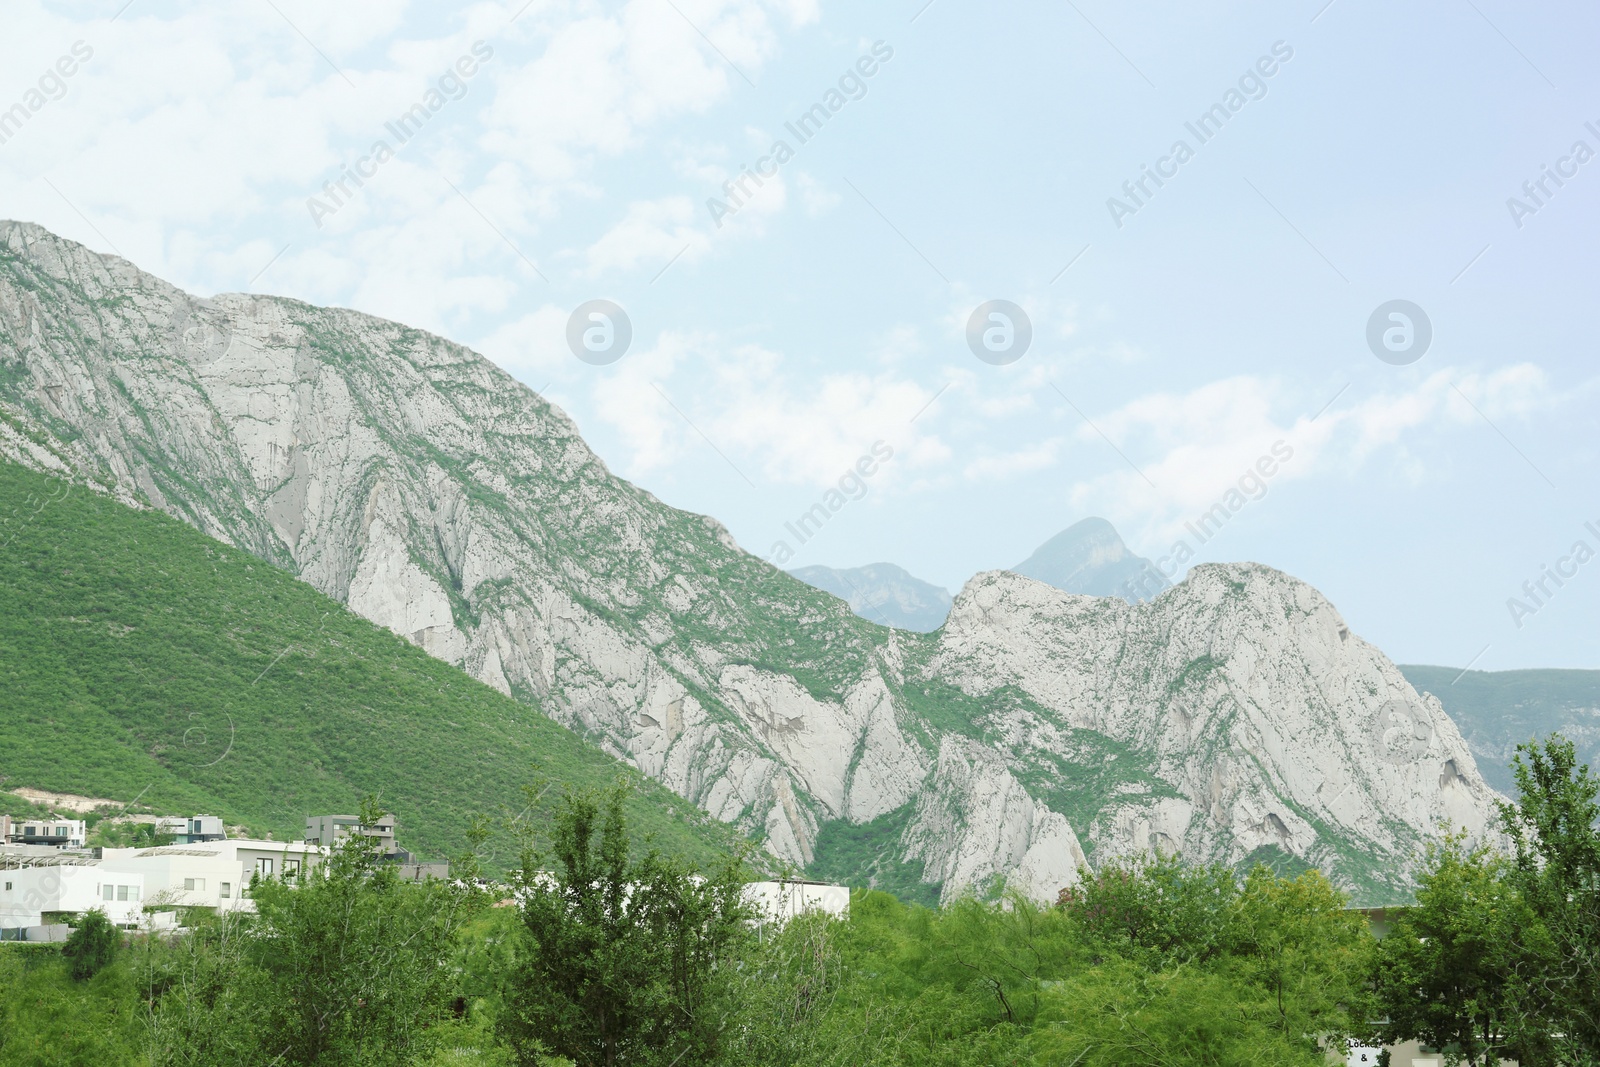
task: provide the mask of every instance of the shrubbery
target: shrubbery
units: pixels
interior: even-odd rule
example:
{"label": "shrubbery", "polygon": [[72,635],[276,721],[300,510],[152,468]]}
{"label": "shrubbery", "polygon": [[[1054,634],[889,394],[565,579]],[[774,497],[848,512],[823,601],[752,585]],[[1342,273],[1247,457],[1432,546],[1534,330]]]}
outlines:
{"label": "shrubbery", "polygon": [[111,957],[118,934],[91,914],[64,953],[0,950],[0,1062],[563,1065],[795,1067],[1186,1064],[1321,1065],[1342,1039],[1427,1042],[1451,1064],[1514,1056],[1526,1067],[1596,1065],[1600,942],[1600,836],[1595,781],[1560,740],[1525,747],[1519,765],[1520,801],[1503,809],[1506,852],[1448,837],[1429,854],[1414,908],[1400,909],[1383,941],[1320,874],[1187,866],[1168,856],[1105,864],[1049,907],[1015,896],[924,909],[872,890],[855,892],[848,920],[808,914],[781,927],[753,925],[741,901],[739,863],[701,872],[628,844],[623,789],[568,793],[527,849],[509,898],[496,901],[465,860],[452,883],[400,883],[359,838],[298,882],[254,882],[256,915],[219,918],[172,942],[142,937]]}
{"label": "shrubbery", "polygon": [[121,936],[102,909],[92,909],[85,914],[79,924],[72,932],[63,946],[62,953],[67,962],[68,972],[74,980],[82,981],[91,978],[111,963],[119,947]]}

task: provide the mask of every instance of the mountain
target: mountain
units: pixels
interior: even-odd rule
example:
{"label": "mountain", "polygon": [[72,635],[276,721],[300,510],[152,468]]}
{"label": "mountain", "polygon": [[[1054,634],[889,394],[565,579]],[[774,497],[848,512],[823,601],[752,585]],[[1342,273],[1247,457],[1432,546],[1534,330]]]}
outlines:
{"label": "mountain", "polygon": [[[1110,523],[1100,518],[1086,518],[1056,535],[1011,570],[1075,594],[1104,597],[1117,596],[1131,603],[1149,600],[1172,585],[1150,561],[1131,553]],[[919,579],[894,564],[880,563],[858,568],[840,569],[817,565],[794,569],[790,573],[804,582],[844,599],[858,616],[884,625],[921,632],[931,632],[943,624],[953,602],[946,590]]]}
{"label": "mountain", "polygon": [[852,615],[847,604],[743,552],[716,520],[676,510],[607,471],[565,415],[468,348],[357,312],[250,294],[193,297],[115,257],[100,255],[29,224],[0,223],[0,453],[166,513],[288,572],[362,616],[568,727],[796,866],[924,887],[944,898],[1003,876],[1025,892],[1051,899],[1085,861],[1158,846],[1201,861],[1316,863],[1368,901],[1403,895],[1420,846],[1442,820],[1486,833],[1494,799],[1454,724],[1308,585],[1259,564],[1197,566],[1180,586],[1147,603],[1074,595],[1011,572],[979,573],[958,594],[945,627],[926,635],[882,627]]}
{"label": "mountain", "polygon": [[[470,817],[524,809],[523,788],[542,776],[559,787],[606,786],[622,773],[637,784],[629,808],[633,828],[675,854],[702,861],[731,849],[733,835],[688,804],[550,720],[427,654],[248,553],[226,546],[157,511],[138,511],[68,482],[0,461],[0,768],[7,790],[23,786],[118,800],[136,812],[211,813],[282,840],[300,838],[306,814],[356,811],[363,796],[375,794],[398,815],[407,847],[430,858],[456,857],[469,849],[465,834]],[[516,844],[506,837],[489,841],[480,855],[487,865],[516,858]]]}
{"label": "mountain", "polygon": [[1027,576],[1072,593],[1104,597],[1116,596],[1131,602],[1150,600],[1172,584],[1151,561],[1132,553],[1111,524],[1104,519],[1092,517],[1081,520],[1045,542],[1025,560],[1011,568],[1013,572]]}
{"label": "mountain", "polygon": [[800,580],[845,600],[856,615],[887,626],[920,632],[931,632],[943,624],[952,604],[952,598],[945,589],[920,580],[894,564],[879,563],[861,567],[840,569],[815,565],[795,569],[789,572]]}
{"label": "mountain", "polygon": [[1600,671],[1543,669],[1485,672],[1433,666],[1403,666],[1399,668],[1416,689],[1434,694],[1459,726],[1487,781],[1503,794],[1516,795],[1511,765],[1518,744],[1558,732],[1574,742],[1580,761],[1600,771]]}

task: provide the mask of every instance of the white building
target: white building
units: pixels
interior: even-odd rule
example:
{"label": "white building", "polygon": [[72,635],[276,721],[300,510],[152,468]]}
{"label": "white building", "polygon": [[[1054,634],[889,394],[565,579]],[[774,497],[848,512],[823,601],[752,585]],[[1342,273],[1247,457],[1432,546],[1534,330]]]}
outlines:
{"label": "white building", "polygon": [[7,815],[0,815],[0,844],[23,845],[45,845],[57,848],[83,848],[87,837],[87,829],[85,820],[60,819],[17,818]]}
{"label": "white building", "polygon": [[783,923],[806,912],[819,911],[838,918],[848,917],[850,904],[850,891],[848,887],[817,882],[789,880],[748,883],[744,891],[744,899],[756,909],[761,921]]}
{"label": "white building", "polygon": [[312,843],[228,839],[148,848],[102,848],[99,865],[106,871],[141,875],[146,891],[146,904],[156,907],[211,907],[221,911],[254,909],[245,895],[252,877],[258,873],[265,877],[291,877],[318,864],[327,851]]}
{"label": "white building", "polygon": [[110,872],[91,860],[63,857],[58,860],[40,860],[23,866],[0,868],[0,929],[10,930],[51,925],[94,908],[101,908],[117,926],[132,927],[140,923],[145,892],[143,875],[136,872]]}

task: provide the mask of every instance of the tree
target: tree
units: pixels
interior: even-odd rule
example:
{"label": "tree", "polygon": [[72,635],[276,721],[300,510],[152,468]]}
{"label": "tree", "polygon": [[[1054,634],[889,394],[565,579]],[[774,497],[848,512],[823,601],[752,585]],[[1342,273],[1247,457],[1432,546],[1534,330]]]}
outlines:
{"label": "tree", "polygon": [[[518,957],[504,993],[498,1029],[523,1063],[535,1064],[546,1052],[566,1056],[579,1065],[704,1063],[714,1059],[729,995],[726,966],[749,936],[742,861],[735,858],[703,878],[652,850],[640,858],[632,857],[622,808],[629,788],[621,781],[607,791],[568,792],[555,812],[548,857],[528,841],[515,880],[522,926]],[[555,870],[541,869],[546,858],[555,860]]]}
{"label": "tree", "polygon": [[1369,967],[1369,957],[1375,946],[1363,915],[1346,910],[1346,897],[1315,869],[1291,879],[1282,877],[1260,864],[1247,876],[1231,921],[1234,954],[1240,958],[1242,972],[1265,988],[1276,1010],[1278,1030],[1291,1039],[1314,1035],[1324,1038],[1350,1036],[1363,1020],[1350,1014],[1362,998],[1361,979]]}
{"label": "tree", "polygon": [[1420,876],[1416,906],[1401,911],[1374,955],[1373,988],[1378,1010],[1388,1018],[1375,1028],[1378,1043],[1389,1044],[1415,1039],[1443,1050],[1447,1063],[1492,1064],[1498,1059],[1537,1053],[1536,995],[1529,977],[1527,945],[1540,938],[1538,919],[1510,877],[1509,859],[1487,847],[1468,848],[1462,835],[1451,835],[1429,849],[1426,872]]}
{"label": "tree", "polygon": [[[202,1064],[229,1060],[324,1065],[396,1065],[417,1063],[433,1051],[433,1025],[447,1016],[455,935],[478,898],[460,886],[435,880],[419,883],[402,881],[393,865],[382,863],[376,841],[354,833],[336,846],[322,863],[289,879],[254,877],[249,888],[256,915],[229,914],[194,935],[189,955],[160,1006],[157,1021],[158,1063]],[[362,823],[376,823],[382,811],[369,799],[362,808]]]}
{"label": "tree", "polygon": [[1228,945],[1228,923],[1240,891],[1235,874],[1226,866],[1188,866],[1176,855],[1155,855],[1103,866],[1098,872],[1083,871],[1078,885],[1061,890],[1057,904],[1077,922],[1087,939],[1105,953],[1134,954],[1166,959],[1202,961],[1214,957]]}
{"label": "tree", "polygon": [[1554,735],[1542,744],[1536,741],[1519,746],[1514,768],[1519,794],[1516,804],[1500,803],[1500,817],[1515,854],[1511,877],[1528,906],[1538,917],[1543,941],[1520,937],[1529,970],[1539,972],[1531,990],[1552,1045],[1561,1045],[1561,1057],[1568,1062],[1600,1061],[1600,826],[1599,781],[1577,759],[1573,742]]}
{"label": "tree", "polygon": [[111,963],[120,945],[120,933],[101,909],[92,909],[86,913],[66,941],[61,954],[68,961],[70,977],[80,981],[89,979]]}
{"label": "tree", "polygon": [[1038,1026],[1030,1037],[1035,1063],[1081,1067],[1156,1067],[1196,1064],[1248,1064],[1257,1067],[1324,1067],[1328,1058],[1309,1041],[1281,1031],[1276,1010],[1257,984],[1238,975],[1224,959],[1204,968],[1185,963],[1154,972],[1127,958],[1112,958],[1054,985],[1047,994]]}

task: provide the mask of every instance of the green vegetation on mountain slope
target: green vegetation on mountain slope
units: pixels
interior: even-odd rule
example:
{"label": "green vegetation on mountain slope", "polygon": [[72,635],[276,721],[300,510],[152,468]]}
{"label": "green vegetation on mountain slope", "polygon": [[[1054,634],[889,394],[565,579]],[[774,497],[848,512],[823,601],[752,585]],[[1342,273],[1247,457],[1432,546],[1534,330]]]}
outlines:
{"label": "green vegetation on mountain slope", "polygon": [[[375,626],[286,573],[157,512],[133,510],[57,480],[0,462],[0,772],[7,790],[23,786],[134,802],[139,810],[173,813],[208,812],[257,832],[298,838],[306,814],[354,811],[362,795],[375,794],[398,815],[407,847],[430,858],[460,853],[470,815],[523,810],[521,786],[541,776],[555,783],[544,804],[564,785],[595,787],[623,774],[636,783],[629,824],[671,852],[700,863],[726,851],[734,839],[720,824],[543,716]],[[491,842],[486,851],[507,852],[508,844]]]}
{"label": "green vegetation on mountain slope", "polygon": [[1399,669],[1417,690],[1429,692],[1438,698],[1472,750],[1480,771],[1492,787],[1509,795],[1516,789],[1511,764],[1518,744],[1559,732],[1574,742],[1580,757],[1591,766],[1600,766],[1600,670],[1533,669],[1486,672],[1435,666],[1400,665]]}

